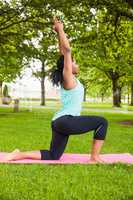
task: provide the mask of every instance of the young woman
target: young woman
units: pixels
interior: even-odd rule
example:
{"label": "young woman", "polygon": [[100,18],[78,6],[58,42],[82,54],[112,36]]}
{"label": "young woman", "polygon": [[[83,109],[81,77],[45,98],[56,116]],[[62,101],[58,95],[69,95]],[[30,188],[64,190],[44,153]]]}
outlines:
{"label": "young woman", "polygon": [[81,134],[90,131],[94,130],[94,137],[92,147],[90,162],[95,163],[102,162],[99,155],[102,146],[104,142],[107,130],[107,121],[105,118],[97,116],[92,116],[80,115],[81,110],[81,106],[83,99],[84,94],[84,90],[83,86],[80,82],[76,77],[79,71],[78,66],[73,58],[72,58],[70,45],[68,40],[64,31],[63,24],[55,18],[54,23],[53,30],[58,34],[60,53],[61,53],[60,57],[57,62],[57,69],[53,72],[52,77],[51,75],[53,84],[61,86],[61,100],[63,105],[61,109],[53,116],[51,124],[52,132],[52,137],[50,146],[50,150],[43,150],[35,151],[23,152],[16,150],[8,154],[4,159],[9,161],[14,160],[24,159],[28,158],[31,159],[54,160],[58,160],[62,155],[64,151],[68,141],[69,136],[72,135]]}

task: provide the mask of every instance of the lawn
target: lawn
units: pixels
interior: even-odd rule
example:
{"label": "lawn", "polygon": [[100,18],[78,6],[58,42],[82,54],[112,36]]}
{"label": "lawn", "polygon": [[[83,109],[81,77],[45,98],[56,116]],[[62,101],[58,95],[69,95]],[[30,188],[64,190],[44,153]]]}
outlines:
{"label": "lawn", "polygon": [[[106,165],[31,165],[16,165],[0,164],[0,200],[75,200],[133,200],[133,166],[131,165],[118,164]],[[0,125],[1,129],[0,140],[0,145],[1,151],[11,151],[15,148],[19,148],[22,150],[48,149],[51,135],[50,126],[50,121],[55,110],[45,109],[33,109],[32,112],[27,112],[23,110],[19,113],[12,113],[12,108],[0,108]],[[82,114],[101,115],[107,118],[109,122],[109,127],[106,142],[103,148],[103,153],[120,153],[129,152],[133,154],[133,127],[121,125],[116,122],[129,119],[133,119],[133,114],[111,113],[100,113],[83,111]],[[92,132],[83,135],[71,136],[65,152],[86,153],[90,152],[92,137]]]}
{"label": "lawn", "polygon": [[[103,109],[105,110],[120,111],[133,111],[133,106],[130,106],[126,104],[121,104],[121,107],[119,108],[113,107],[115,108],[113,108],[111,103],[100,103],[94,102],[96,103],[92,102],[94,103],[90,102],[83,102],[83,104],[82,104],[84,109],[98,109],[102,111]],[[21,101],[23,100],[20,101],[20,106],[23,107],[29,107],[31,108],[35,106],[40,106],[40,102],[38,99],[37,101],[29,100]],[[47,100],[46,98],[46,106],[54,108],[58,108],[62,105],[61,104],[59,100]]]}

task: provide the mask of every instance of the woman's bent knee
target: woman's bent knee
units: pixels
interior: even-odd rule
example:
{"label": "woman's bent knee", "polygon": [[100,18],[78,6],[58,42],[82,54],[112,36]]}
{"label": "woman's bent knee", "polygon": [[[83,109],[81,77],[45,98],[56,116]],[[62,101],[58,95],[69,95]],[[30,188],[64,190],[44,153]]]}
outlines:
{"label": "woman's bent knee", "polygon": [[108,126],[108,122],[106,118],[102,117],[100,117],[101,119],[100,118],[101,124],[102,124],[107,127]]}
{"label": "woman's bent knee", "polygon": [[100,117],[100,124],[95,131],[94,138],[94,139],[99,140],[105,140],[107,131],[108,123],[108,122],[104,117]]}
{"label": "woman's bent knee", "polygon": [[57,153],[52,153],[51,151],[47,150],[40,150],[41,156],[41,160],[59,160],[61,156],[61,154]]}

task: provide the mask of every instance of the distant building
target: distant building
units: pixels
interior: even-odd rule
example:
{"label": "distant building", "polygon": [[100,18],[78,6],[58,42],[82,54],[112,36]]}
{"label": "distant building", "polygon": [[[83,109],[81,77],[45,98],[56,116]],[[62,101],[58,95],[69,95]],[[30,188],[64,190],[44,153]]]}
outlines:
{"label": "distant building", "polygon": [[[19,80],[14,83],[5,83],[8,85],[9,91],[10,96],[14,99],[15,98],[35,98],[40,99],[41,97],[41,86],[40,81],[34,78],[29,78],[31,79],[24,81],[26,80]],[[58,99],[59,97],[59,88],[55,87],[54,88],[48,79],[46,79],[45,82],[45,97],[48,98]]]}

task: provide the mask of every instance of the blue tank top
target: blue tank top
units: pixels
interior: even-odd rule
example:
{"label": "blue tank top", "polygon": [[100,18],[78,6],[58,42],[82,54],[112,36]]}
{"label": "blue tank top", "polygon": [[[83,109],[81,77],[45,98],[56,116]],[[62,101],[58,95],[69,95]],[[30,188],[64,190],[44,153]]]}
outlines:
{"label": "blue tank top", "polygon": [[78,79],[75,78],[77,82],[77,84],[75,88],[68,90],[67,90],[62,87],[61,87],[60,91],[61,95],[61,99],[62,107],[58,112],[56,112],[52,119],[52,121],[62,116],[67,115],[79,116],[82,108],[82,104],[84,96],[84,88],[83,86]]}

